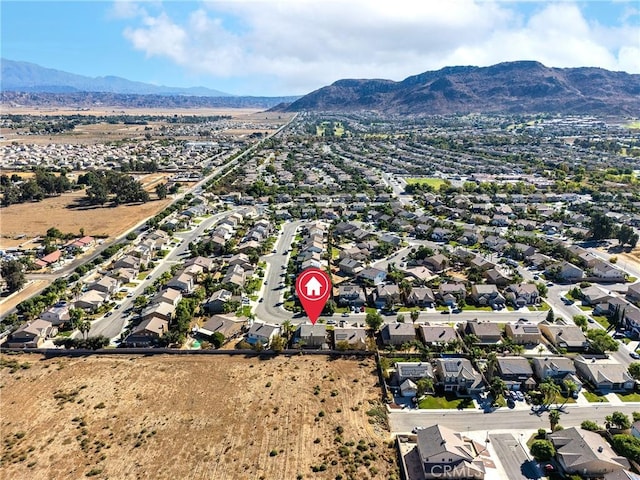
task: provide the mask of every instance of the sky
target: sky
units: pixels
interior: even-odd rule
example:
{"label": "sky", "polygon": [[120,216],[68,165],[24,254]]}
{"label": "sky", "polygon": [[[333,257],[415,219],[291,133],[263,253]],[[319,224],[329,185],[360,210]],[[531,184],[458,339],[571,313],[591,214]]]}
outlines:
{"label": "sky", "polygon": [[464,65],[487,66],[506,61],[536,60],[550,67],[591,66],[640,74],[640,0],[581,1],[487,0],[279,0],[138,1],[128,0],[106,1],[1,0],[0,5],[0,50],[3,58],[29,62],[90,77],[114,75],[137,81],[179,87],[202,86],[237,95],[281,96],[305,94],[343,78],[384,78],[398,81],[412,75],[449,66]]}

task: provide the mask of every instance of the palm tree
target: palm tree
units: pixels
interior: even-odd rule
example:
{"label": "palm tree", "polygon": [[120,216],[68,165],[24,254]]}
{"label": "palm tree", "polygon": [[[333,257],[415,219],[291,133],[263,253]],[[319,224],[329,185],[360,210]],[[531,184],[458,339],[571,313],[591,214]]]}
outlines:
{"label": "palm tree", "polygon": [[82,285],[79,281],[75,283],[71,289],[71,291],[73,295],[75,301],[77,301],[82,291]]}
{"label": "palm tree", "polygon": [[85,341],[91,328],[91,322],[88,320],[84,320],[79,323],[78,329],[82,332]]}
{"label": "palm tree", "polygon": [[547,406],[555,402],[556,397],[560,392],[560,386],[555,383],[551,378],[547,378],[541,383],[539,387],[540,391],[544,394],[544,402]]}
{"label": "palm tree", "polygon": [[410,313],[410,317],[413,323],[415,324],[415,323],[419,318],[420,314],[419,310],[415,309],[417,310],[412,310]]}
{"label": "palm tree", "polygon": [[490,352],[487,356],[487,367],[486,371],[487,379],[492,379],[497,363],[497,354],[494,352]]}
{"label": "palm tree", "polygon": [[282,336],[288,341],[289,341],[294,330],[294,328],[290,320],[286,320],[281,324],[282,330]]}
{"label": "palm tree", "polygon": [[559,423],[560,417],[560,412],[557,410],[551,410],[549,413],[549,418],[551,430],[553,432]]}
{"label": "palm tree", "polygon": [[565,400],[562,405],[563,406],[567,403],[568,399],[573,396],[573,395],[577,390],[577,384],[573,381],[569,379],[565,379],[564,381],[563,379],[563,385],[565,389],[567,394]]}
{"label": "palm tree", "polygon": [[403,304],[406,305],[409,297],[410,296],[412,291],[412,287],[411,283],[407,280],[406,279],[402,279],[399,284],[399,289],[402,301]]}

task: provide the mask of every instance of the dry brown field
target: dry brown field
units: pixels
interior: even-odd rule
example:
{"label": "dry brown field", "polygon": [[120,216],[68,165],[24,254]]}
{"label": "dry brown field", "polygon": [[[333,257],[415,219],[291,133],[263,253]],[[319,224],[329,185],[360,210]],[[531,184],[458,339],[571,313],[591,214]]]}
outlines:
{"label": "dry brown field", "polygon": [[[224,131],[224,135],[235,136],[245,136],[255,132],[273,131],[286,122],[293,114],[267,112],[255,109],[234,109],[230,108],[220,109],[209,108],[191,109],[125,109],[114,107],[108,107],[86,110],[26,107],[9,107],[2,111],[7,114],[56,115],[66,116],[73,115],[129,115],[133,116],[148,115],[155,115],[159,116],[168,115],[205,116],[221,115],[228,116],[237,121],[245,121],[249,124],[256,122],[269,125],[269,128],[248,125],[244,128],[229,129]],[[152,130],[146,130],[144,125],[105,124],[79,125],[71,131],[53,135],[21,135],[9,129],[2,129],[3,138],[0,139],[0,145],[15,142],[22,144],[36,144],[40,145],[57,144],[91,144],[129,139],[142,139],[148,133],[154,136],[158,133],[158,128],[167,123],[162,121],[148,123]],[[176,137],[182,139],[199,139],[195,137]]]}
{"label": "dry brown field", "polygon": [[[75,191],[55,197],[50,197],[38,202],[16,204],[0,209],[0,248],[7,248],[15,245],[13,238],[19,235],[27,235],[18,243],[23,243],[29,238],[44,235],[50,227],[55,227],[65,233],[78,233],[81,227],[87,235],[99,235],[116,236],[131,228],[142,220],[159,212],[171,202],[169,198],[162,200],[153,200],[143,204],[127,205],[120,205],[116,207],[68,208],[85,196],[84,191]],[[158,182],[165,178],[167,174],[159,173],[142,176],[140,180],[148,190],[152,190]]]}
{"label": "dry brown field", "polygon": [[206,479],[227,480],[262,479],[335,479],[337,475],[360,480],[398,478],[394,449],[387,431],[365,413],[376,406],[380,392],[376,385],[373,359],[330,359],[324,356],[280,356],[269,359],[239,356],[97,356],[45,359],[39,356],[3,356],[4,363],[15,360],[28,368],[2,368],[0,372],[1,433],[2,437],[0,477],[10,479],[49,480],[93,477],[99,479]]}

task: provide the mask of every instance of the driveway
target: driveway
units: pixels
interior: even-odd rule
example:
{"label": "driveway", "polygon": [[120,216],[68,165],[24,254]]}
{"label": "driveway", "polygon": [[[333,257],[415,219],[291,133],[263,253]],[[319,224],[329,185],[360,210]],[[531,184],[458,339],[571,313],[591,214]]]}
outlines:
{"label": "driveway", "polygon": [[527,440],[523,437],[518,439],[513,434],[507,433],[501,434],[490,434],[489,438],[506,473],[509,480],[527,480],[540,478],[539,470],[535,461],[530,460],[523,444]]}

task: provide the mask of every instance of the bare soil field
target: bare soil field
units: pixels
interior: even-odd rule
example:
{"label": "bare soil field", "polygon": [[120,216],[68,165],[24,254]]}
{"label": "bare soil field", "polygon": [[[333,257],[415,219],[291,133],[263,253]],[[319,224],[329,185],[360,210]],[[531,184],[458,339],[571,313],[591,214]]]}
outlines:
{"label": "bare soil field", "polygon": [[340,474],[345,479],[398,479],[396,454],[387,432],[369,413],[378,406],[374,359],[333,359],[323,356],[281,356],[265,359],[236,356],[98,356],[45,359],[41,356],[5,355],[2,359],[0,400],[2,412],[0,477],[10,479],[75,479],[87,477],[121,479],[295,479],[333,479]]}
{"label": "bare soil field", "polygon": [[[0,298],[0,317],[17,306],[21,302],[29,298],[50,282],[43,280],[32,280],[21,290],[8,297]],[[1,392],[0,394],[0,407],[1,405]]]}
{"label": "bare soil field", "polygon": [[[44,107],[20,107],[11,105],[3,106],[3,111],[5,114],[24,115],[92,115],[99,116],[122,115],[173,115],[206,116],[225,115],[235,117],[249,115],[261,112],[261,110],[253,108],[173,108],[169,109],[159,108],[126,108],[110,106],[106,106],[89,109]],[[276,113],[265,113],[265,115],[277,115]]]}
{"label": "bare soil field", "polygon": [[[116,236],[137,224],[141,220],[159,212],[171,202],[169,198],[162,200],[153,200],[143,204],[127,205],[120,205],[116,207],[101,207],[84,209],[80,208],[67,208],[86,195],[82,191],[61,194],[60,196],[47,198],[39,202],[16,204],[0,209],[0,216],[2,220],[1,235],[9,239],[24,234],[29,238],[44,235],[49,228],[54,226],[64,233],[77,232],[83,228],[86,235],[99,235]],[[3,243],[4,238],[0,238],[0,248],[12,247],[15,242]],[[148,181],[143,178],[143,182],[153,186],[159,180],[155,179]]]}

